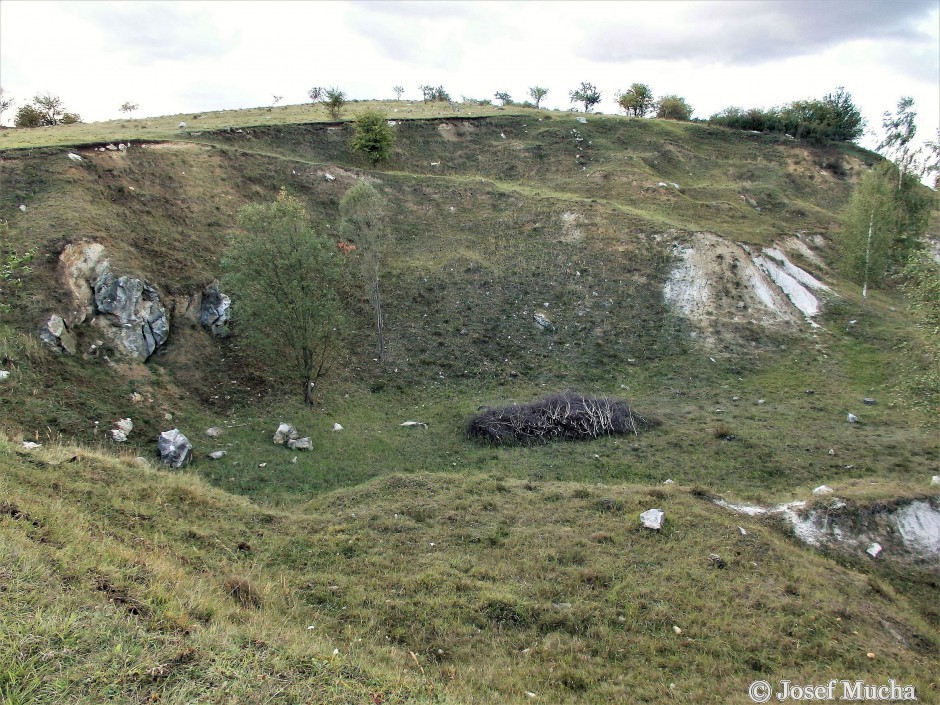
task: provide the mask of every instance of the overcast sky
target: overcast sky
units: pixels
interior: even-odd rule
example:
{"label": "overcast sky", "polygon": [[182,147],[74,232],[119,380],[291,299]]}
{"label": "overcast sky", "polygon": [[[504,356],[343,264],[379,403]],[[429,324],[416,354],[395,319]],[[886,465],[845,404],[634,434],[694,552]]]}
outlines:
{"label": "overcast sky", "polygon": [[[933,137],[940,123],[940,0],[738,0],[731,2],[405,2],[378,0],[354,2],[156,2],[129,2],[0,0],[0,85],[21,104],[38,92],[53,92],[86,121],[118,118],[123,101],[139,102],[137,117],[268,105],[276,93],[287,103],[305,103],[307,90],[314,85],[340,87],[351,98],[393,98],[393,86],[403,85],[406,99],[419,99],[421,84],[443,85],[453,97],[492,98],[495,91],[505,91],[521,102],[532,85],[548,87],[546,107],[569,109],[568,92],[587,80],[603,91],[599,111],[615,113],[614,93],[636,82],[648,83],[656,95],[675,93],[685,97],[702,119],[727,106],[768,107],[803,98],[821,97],[838,86],[846,86],[872,127],[880,129],[881,115],[905,95],[915,97],[920,137]],[[2,117],[10,125],[13,111]]]}

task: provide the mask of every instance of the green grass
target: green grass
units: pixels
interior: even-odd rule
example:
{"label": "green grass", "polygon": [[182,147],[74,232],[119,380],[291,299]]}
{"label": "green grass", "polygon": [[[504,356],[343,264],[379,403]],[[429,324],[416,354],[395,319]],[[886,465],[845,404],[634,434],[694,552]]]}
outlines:
{"label": "green grass", "polygon": [[[2,445],[4,511],[0,517],[5,585],[1,649],[6,656],[5,695],[10,702],[93,702],[160,697],[161,702],[263,700],[276,694],[304,702],[368,702],[369,693],[381,693],[387,702],[526,702],[526,691],[547,702],[596,702],[600,699],[691,702],[740,702],[750,681],[760,678],[826,682],[831,677],[914,683],[923,702],[936,695],[936,631],[885,577],[876,577],[810,552],[755,520],[726,513],[681,488],[513,480],[497,462],[486,473],[392,474],[351,489],[326,494],[290,510],[268,509],[209,487],[191,475],[153,471],[66,446],[24,455]],[[666,528],[659,534],[640,529],[637,514],[653,505],[667,512]],[[244,607],[228,593],[231,575],[250,581],[259,607]],[[728,567],[719,570],[708,560],[710,552],[724,557]]]}
{"label": "green grass", "polygon": [[[229,128],[235,129],[263,125],[291,125],[299,123],[335,123],[323,103],[276,106],[271,108],[256,108],[188,113],[140,118],[125,118],[106,121],[49,127],[8,129],[0,130],[0,150],[115,143],[130,140],[158,141],[184,139],[205,132]],[[358,114],[372,109],[387,113],[390,119],[403,120],[445,116],[471,116],[531,114],[551,112],[515,107],[503,109],[497,106],[460,106],[460,113],[456,113],[445,104],[414,101],[352,101],[340,113],[340,121],[351,121]],[[186,122],[186,128],[179,128],[180,122]]]}
{"label": "green grass", "polygon": [[[500,702],[605,702],[744,702],[748,682],[761,678],[825,683],[830,677],[916,683],[923,702],[937,698],[936,579],[927,573],[810,551],[768,524],[722,512],[704,497],[770,503],[807,498],[823,482],[860,505],[923,496],[938,463],[936,412],[905,380],[922,367],[923,332],[913,326],[896,291],[874,292],[863,306],[856,288],[822,265],[805,263],[838,291],[813,332],[716,326],[726,333],[717,347],[703,347],[661,299],[675,244],[702,230],[760,247],[800,233],[828,238],[869,153],[820,147],[700,125],[593,115],[582,125],[569,113],[509,109],[452,113],[435,106],[382,103],[380,107],[399,122],[394,156],[376,170],[349,149],[350,125],[329,123],[322,108],[298,106],[34,130],[0,131],[0,206],[4,252],[36,252],[20,288],[4,291],[0,345],[0,417],[0,535],[0,698],[11,702],[194,701],[370,702]],[[104,244],[116,269],[154,281],[167,304],[179,304],[219,275],[219,258],[241,204],[271,199],[283,186],[303,199],[322,230],[337,233],[338,202],[357,178],[369,178],[388,199],[392,241],[382,272],[388,360],[374,361],[371,314],[352,261],[343,290],[351,323],[313,409],[233,339],[213,340],[193,325],[175,325],[169,346],[145,365],[54,356],[35,339],[40,324],[67,304],[56,261],[65,243],[88,237]],[[639,436],[546,446],[493,448],[466,441],[463,426],[478,406],[527,401],[567,388],[624,397],[663,425]],[[184,474],[155,471],[154,439],[176,426],[196,445],[194,464]],[[314,439],[314,451],[297,454],[270,441],[281,420]],[[667,512],[662,534],[640,532],[636,516],[653,505]],[[125,447],[106,438],[110,422],[130,415],[136,427]],[[86,146],[131,139],[128,153],[95,152]],[[244,606],[230,596],[236,577],[253,585]],[[551,335],[533,325],[533,312],[547,313],[557,329]],[[45,444],[35,455],[17,451],[24,437]],[[84,154],[82,164],[65,159],[64,144]],[[832,266],[839,254],[824,243],[818,252]],[[714,568],[708,554],[723,555],[728,569]],[[407,419],[426,422],[428,429],[401,428]],[[225,428],[217,440],[204,435],[211,425]],[[356,103],[343,119],[374,104]]]}

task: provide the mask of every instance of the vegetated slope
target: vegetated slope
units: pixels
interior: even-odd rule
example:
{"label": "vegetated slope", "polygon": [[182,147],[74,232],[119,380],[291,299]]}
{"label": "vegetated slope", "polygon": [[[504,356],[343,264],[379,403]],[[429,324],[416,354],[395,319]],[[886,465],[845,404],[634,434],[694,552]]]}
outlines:
{"label": "vegetated slope", "polygon": [[[586,122],[544,111],[530,116],[398,122],[393,160],[375,171],[349,150],[349,125],[251,126],[112,151],[47,149],[4,152],[0,172],[4,248],[36,254],[18,289],[4,282],[0,356],[0,414],[14,446],[24,437],[54,448],[30,457],[4,447],[5,564],[19,565],[8,614],[16,685],[36,686],[48,701],[163,694],[164,700],[204,691],[217,701],[282,692],[326,702],[360,699],[506,702],[532,692],[548,701],[743,699],[747,683],[763,675],[824,682],[830,677],[907,678],[925,699],[937,690],[918,673],[935,673],[936,577],[848,559],[848,568],[789,542],[765,525],[726,513],[687,488],[768,503],[804,496],[824,481],[843,494],[861,482],[880,500],[923,494],[938,459],[932,420],[896,389],[903,373],[917,369],[917,338],[897,294],[875,292],[866,303],[834,273],[830,235],[867,154],[694,125],[592,116]],[[235,336],[220,342],[177,315],[166,346],[144,365],[54,354],[37,342],[38,327],[70,304],[58,261],[65,244],[87,239],[103,244],[115,270],[148,279],[172,309],[218,276],[220,253],[241,204],[272,199],[282,186],[301,197],[324,231],[337,233],[338,202],[357,178],[368,178],[388,198],[392,241],[382,276],[389,358],[373,361],[371,317],[353,259],[344,295],[352,316],[340,366],[325,380],[314,412],[283,396],[262,361],[249,361]],[[466,441],[463,423],[479,405],[525,401],[565,387],[624,397],[663,426],[645,435],[525,448],[489,448]],[[746,280],[732,273],[773,245],[833,289],[817,317],[765,315],[735,289]],[[178,425],[197,446],[193,471],[212,484],[145,470],[86,451],[54,449],[63,435],[114,452],[107,425],[124,416],[135,420],[127,451],[152,458],[156,433]],[[701,320],[689,320],[665,300],[664,289],[690,246],[716,288]],[[297,456],[271,444],[273,429],[285,419],[313,438],[315,452]],[[666,509],[667,529],[659,536],[639,531],[635,515],[653,505]],[[56,647],[40,653],[26,635],[46,629]],[[227,577],[245,577],[259,586],[260,609],[247,590]],[[31,615],[37,603],[53,611],[48,627]],[[69,587],[63,594],[29,587],[45,580]],[[46,664],[63,663],[67,674],[57,681]],[[76,633],[66,615],[78,613],[86,629]],[[429,424],[427,430],[398,426],[409,418]],[[93,330],[78,330],[83,347],[94,342]],[[727,674],[723,691],[714,691],[716,673]],[[97,677],[78,683],[90,663]]]}
{"label": "vegetated slope", "polygon": [[[398,122],[397,154],[383,172],[365,172],[348,147],[349,126],[307,125],[255,128],[188,137],[218,143],[219,149],[181,143],[135,144],[125,153],[79,149],[86,161],[73,163],[60,150],[6,153],[3,165],[3,217],[9,222],[8,247],[38,251],[12,317],[19,330],[33,332],[65,302],[55,260],[63,245],[85,237],[104,244],[114,264],[147,279],[169,298],[194,292],[218,275],[218,258],[240,204],[271,197],[282,186],[303,196],[324,229],[335,228],[338,200],[359,175],[373,179],[390,201],[392,242],[383,278],[392,375],[379,368],[379,384],[410,386],[436,377],[498,380],[512,372],[545,382],[595,380],[631,360],[658,359],[685,350],[684,323],[663,303],[662,286],[673,261],[673,245],[695,230],[709,230],[738,241],[769,245],[798,231],[809,238],[827,233],[848,193],[851,181],[819,167],[832,161],[848,172],[858,169],[858,159],[830,150],[817,151],[746,133],[661,122],[591,117],[587,124],[547,112],[540,117]],[[368,338],[366,302],[353,275],[347,299],[359,316],[350,349],[361,350]],[[550,317],[556,334],[544,335],[532,321],[536,310]],[[370,377],[375,369],[364,356],[357,361]],[[168,356],[179,340],[171,333]]]}
{"label": "vegetated slope", "polygon": [[[104,699],[257,703],[277,696],[300,702],[440,702],[444,703],[569,702],[743,702],[750,682],[759,679],[814,683],[843,678],[914,685],[924,703],[937,696],[938,647],[935,630],[914,607],[931,603],[931,574],[908,571],[902,576],[813,554],[755,518],[734,516],[686,489],[509,480],[500,473],[393,475],[286,510],[269,509],[209,487],[192,475],[168,472],[67,446],[25,452],[0,439],[1,659],[0,693],[13,702],[100,702]],[[662,532],[641,529],[637,515],[653,505],[666,511]],[[896,586],[915,590],[909,599]]]}

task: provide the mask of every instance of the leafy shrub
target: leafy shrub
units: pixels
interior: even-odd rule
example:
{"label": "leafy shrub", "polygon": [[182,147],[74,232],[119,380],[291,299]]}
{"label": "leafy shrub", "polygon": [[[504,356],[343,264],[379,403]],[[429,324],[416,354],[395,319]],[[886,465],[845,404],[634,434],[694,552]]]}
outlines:
{"label": "leafy shrub", "polygon": [[686,121],[690,120],[693,110],[691,106],[681,96],[675,95],[667,95],[659,99],[656,104],[656,117],[662,119],[668,119]]}
{"label": "leafy shrub", "polygon": [[394,140],[394,135],[385,117],[378,111],[370,110],[359,115],[356,119],[352,146],[354,150],[367,156],[373,165],[385,160],[390,156]]}

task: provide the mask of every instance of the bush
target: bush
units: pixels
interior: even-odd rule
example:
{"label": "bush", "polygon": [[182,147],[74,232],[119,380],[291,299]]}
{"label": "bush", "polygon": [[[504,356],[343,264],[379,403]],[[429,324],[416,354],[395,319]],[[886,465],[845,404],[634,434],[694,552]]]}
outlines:
{"label": "bush", "polygon": [[389,158],[394,141],[394,135],[383,114],[377,111],[371,110],[363,113],[356,118],[352,146],[354,150],[363,154],[368,157],[373,166]]}
{"label": "bush", "polygon": [[470,420],[466,432],[468,438],[498,445],[513,443],[528,444],[543,443],[555,440],[583,440],[618,434],[635,434],[657,426],[658,422],[636,412],[625,401],[604,397],[592,397],[569,391],[552,395],[536,402],[510,405],[501,409],[485,409]]}
{"label": "bush", "polygon": [[661,98],[656,105],[656,117],[662,119],[668,119],[686,121],[690,120],[693,110],[691,106],[681,97],[677,95],[668,95]]}
{"label": "bush", "polygon": [[736,107],[729,107],[711,116],[709,123],[736,129],[783,133],[799,138],[817,142],[834,141],[853,141],[864,133],[864,121],[850,94],[840,87],[820,100],[798,100],[785,105],[764,110],[757,108],[746,110]]}
{"label": "bush", "polygon": [[448,92],[444,90],[443,86],[422,85],[420,88],[422,92],[424,102],[449,102],[451,98]]}
{"label": "bush", "polygon": [[14,120],[14,126],[18,128],[33,128],[43,126],[44,114],[37,108],[31,104],[27,104],[20,107],[17,111]]}

